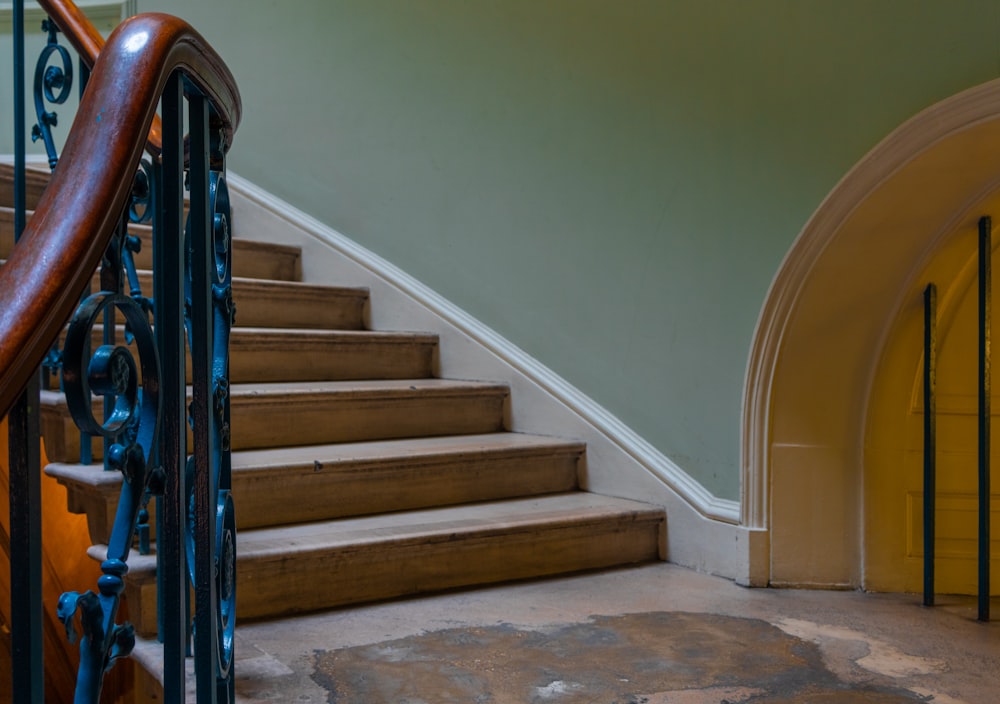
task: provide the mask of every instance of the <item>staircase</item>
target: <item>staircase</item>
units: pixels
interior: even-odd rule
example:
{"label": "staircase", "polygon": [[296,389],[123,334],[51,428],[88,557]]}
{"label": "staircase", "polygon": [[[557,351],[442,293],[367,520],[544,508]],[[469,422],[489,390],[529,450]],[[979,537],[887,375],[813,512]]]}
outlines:
{"label": "staircase", "polygon": [[[231,341],[233,483],[239,532],[237,610],[240,619],[276,619],[295,614],[444,590],[650,561],[662,557],[665,516],[660,507],[588,493],[579,488],[579,466],[587,448],[575,441],[505,431],[511,392],[501,383],[434,378],[437,337],[427,333],[365,330],[367,290],[303,283],[298,249],[238,239],[234,243],[234,296],[238,313]],[[79,439],[60,392],[45,389],[42,400],[42,428],[51,465],[44,470],[66,486],[70,511],[87,514],[94,559],[102,559],[117,506],[119,475],[97,465],[79,465]],[[130,617],[140,635],[152,638],[156,629],[154,557],[135,554],[129,560],[127,599]],[[0,258],[11,246],[9,210],[0,210]],[[137,265],[148,270],[151,246],[146,242]],[[32,190],[44,187],[44,178],[31,179]],[[101,447],[93,443],[94,458],[100,458]]]}

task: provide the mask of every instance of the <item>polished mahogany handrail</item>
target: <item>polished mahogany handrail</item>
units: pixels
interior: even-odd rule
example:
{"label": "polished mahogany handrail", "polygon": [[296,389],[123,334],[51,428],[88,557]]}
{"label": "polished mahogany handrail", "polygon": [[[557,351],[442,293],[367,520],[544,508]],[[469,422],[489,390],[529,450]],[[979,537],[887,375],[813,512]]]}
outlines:
{"label": "polished mahogany handrail", "polygon": [[[106,41],[86,16],[71,0],[37,0],[39,5],[56,24],[87,66],[92,69]],[[155,116],[147,138],[147,150],[157,156],[162,148],[162,129],[159,116]]]}
{"label": "polished mahogany handrail", "polygon": [[241,99],[232,74],[213,48],[183,20],[165,14],[143,14],[124,21],[109,37],[98,58],[54,174],[20,240],[0,273],[0,416],[6,414],[75,309],[84,290],[109,243],[132,190],[133,181],[160,98],[169,77],[180,69],[192,86],[203,93],[211,102],[213,127],[221,130],[227,148],[241,118]]}

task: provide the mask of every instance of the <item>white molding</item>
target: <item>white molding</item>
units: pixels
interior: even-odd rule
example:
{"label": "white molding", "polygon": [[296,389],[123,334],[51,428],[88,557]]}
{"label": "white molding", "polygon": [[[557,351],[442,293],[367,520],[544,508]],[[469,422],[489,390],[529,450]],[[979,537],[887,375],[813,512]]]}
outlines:
{"label": "white molding", "polygon": [[[929,107],[905,122],[868,152],[832,189],[806,224],[786,255],[772,282],[759,315],[749,354],[744,386],[741,436],[742,506],[743,523],[749,527],[771,530],[772,459],[770,453],[775,410],[772,406],[772,397],[785,338],[795,318],[799,296],[826,252],[854,213],[868,198],[924,155],[951,138],[1000,118],[1000,78],[969,89]],[[929,238],[924,257],[937,244],[938,236]],[[975,201],[984,192],[978,191],[968,200]],[[993,188],[994,180],[986,188]]]}
{"label": "white molding", "polygon": [[[844,267],[845,253],[865,239],[854,219],[870,225],[873,209],[897,207],[904,197],[892,189],[928,174],[947,174],[954,193],[921,212],[932,212],[933,231],[921,232],[919,241],[910,238],[911,249],[895,258],[893,276],[899,278],[898,295],[878,307],[882,327],[869,336],[870,359],[854,360],[860,371],[858,400],[849,413],[854,423],[845,429],[829,424],[838,435],[811,435],[807,447],[816,448],[813,457],[821,458],[828,447],[847,454],[861,452],[878,351],[883,348],[889,329],[917,275],[965,209],[991,192],[1000,181],[985,157],[960,170],[955,165],[963,155],[975,155],[977,140],[988,138],[996,152],[1000,99],[1000,78],[971,88],[934,104],[906,121],[868,152],[827,195],[790,248],[774,278],[759,315],[749,354],[743,396],[741,453],[743,525],[766,530],[781,553],[768,556],[771,584],[793,585],[811,583],[814,568],[804,556],[813,555],[818,549],[820,530],[801,530],[789,516],[801,516],[809,499],[774,490],[800,469],[783,459],[780,465],[770,448],[795,446],[795,436],[775,439],[776,429],[796,428],[793,421],[802,410],[775,395],[797,383],[784,372],[799,366],[782,366],[791,340],[799,344],[811,334],[803,321],[815,321],[815,310],[799,310],[799,300],[816,276],[830,278],[833,261]],[[843,523],[830,530],[834,535],[858,527],[857,543],[845,542],[826,561],[837,566],[827,587],[847,580],[856,587],[862,583],[865,548],[863,480],[846,474],[836,477],[828,472],[811,478],[813,492],[843,491],[847,481],[856,481],[857,502],[844,509]],[[863,477],[861,454],[841,465]],[[782,515],[785,524],[772,523],[772,515]],[[845,409],[852,399],[844,397],[841,404]],[[752,572],[765,566],[751,565]]]}
{"label": "white molding", "polygon": [[[105,0],[77,0],[76,4],[96,26],[111,24],[113,27],[130,15],[130,0],[120,0],[116,2],[109,2]],[[25,29],[26,33],[41,33],[40,26],[42,21],[48,17],[46,12],[32,2],[25,5],[24,17]],[[13,4],[9,2],[0,2],[0,33],[10,33],[12,29]]]}
{"label": "white molding", "polygon": [[290,221],[372,273],[391,282],[401,291],[458,329],[576,413],[580,418],[601,431],[607,438],[675,492],[706,518],[736,525],[740,520],[740,502],[716,497],[680,467],[632,430],[611,413],[567,381],[514,344],[399,268],[319,221],[235,174],[229,173],[229,185],[277,216]]}

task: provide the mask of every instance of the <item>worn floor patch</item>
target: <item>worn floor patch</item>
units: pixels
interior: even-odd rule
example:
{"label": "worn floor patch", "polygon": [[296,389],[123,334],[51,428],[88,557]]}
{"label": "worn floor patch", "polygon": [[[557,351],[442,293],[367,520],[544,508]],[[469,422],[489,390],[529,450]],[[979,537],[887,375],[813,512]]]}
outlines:
{"label": "worn floor patch", "polygon": [[508,625],[444,630],[370,645],[316,653],[313,680],[327,691],[330,704],[469,704],[544,704],[548,703],[659,704],[664,702],[745,704],[790,702],[891,704],[928,701],[915,693],[872,681],[861,683],[844,681],[825,666],[818,646],[761,620],[706,614],[656,612],[592,618],[588,621],[544,630],[521,630]]}

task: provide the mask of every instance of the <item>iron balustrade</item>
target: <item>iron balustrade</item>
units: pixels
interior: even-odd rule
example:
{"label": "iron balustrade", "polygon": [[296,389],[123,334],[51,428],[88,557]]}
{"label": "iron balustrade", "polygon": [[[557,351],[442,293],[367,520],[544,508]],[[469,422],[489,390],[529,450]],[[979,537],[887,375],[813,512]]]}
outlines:
{"label": "iron balustrade", "polygon": [[983,215],[978,222],[979,237],[978,268],[979,355],[978,418],[978,488],[979,494],[978,553],[978,620],[988,622],[990,615],[990,453],[991,411],[991,356],[990,341],[991,335],[992,285],[991,262],[992,257],[991,236],[991,218]]}
{"label": "iron balustrade", "polygon": [[[990,450],[991,442],[991,328],[992,306],[992,219],[985,215],[978,219],[977,284],[977,472],[978,496],[977,549],[977,619],[986,623],[990,619],[991,520],[990,510],[991,490],[990,482],[991,468]],[[936,377],[937,363],[937,286],[931,282],[924,290],[924,350],[923,387],[924,391],[923,460],[924,529],[923,534],[924,557],[923,604],[932,607],[935,601],[936,479],[937,431]]]}
{"label": "iron balustrade", "polygon": [[936,401],[937,337],[937,286],[931,282],[924,290],[924,364],[923,373],[924,395],[923,403],[924,421],[923,475],[924,487],[923,519],[924,569],[923,602],[925,606],[933,606],[935,593],[936,492],[937,405]]}
{"label": "iron balustrade", "polygon": [[[18,239],[0,279],[0,413],[9,413],[13,681],[15,703],[44,700],[42,636],[39,396],[39,365],[58,362],[68,409],[85,437],[103,437],[105,466],[123,475],[121,496],[97,591],[68,592],[59,600],[58,613],[71,640],[79,637],[81,654],[75,702],[99,702],[105,672],[135,646],[133,627],[116,621],[132,551],[149,547],[147,497],[156,495],[159,636],[163,646],[165,701],[185,701],[185,657],[193,640],[198,702],[234,701],[233,639],[235,622],[236,529],[231,487],[229,384],[229,335],[235,313],[232,299],[231,214],[224,164],[240,115],[239,96],[229,70],[202,38],[182,21],[161,14],[140,15],[123,23],[104,44],[76,7],[66,0],[40,1],[50,16],[44,27],[49,39],[36,66],[34,139],[42,139],[54,174],[29,224],[25,206],[24,4],[13,2],[14,55],[15,229]],[[72,66],[68,51],[57,43],[57,25],[80,51],[82,76],[94,70],[60,158],[51,131],[59,121],[44,103],[61,104],[72,87]],[[154,259],[152,298],[141,292],[134,259],[139,240],[129,233],[129,222],[152,220]],[[50,352],[75,297],[84,292],[99,259],[100,292],[86,293],[68,324],[62,351]],[[189,350],[193,365],[189,406],[184,363]],[[104,324],[103,343],[90,350],[93,329]],[[125,340],[114,339],[116,317],[125,322]],[[190,191],[190,213],[184,222],[185,181]],[[96,166],[107,167],[107,180],[93,180]],[[158,102],[162,118],[151,134]],[[187,425],[193,430],[193,446],[187,447]],[[102,400],[103,412],[95,414],[95,396]],[[55,214],[65,201],[71,212]],[[194,590],[193,618],[188,600]],[[145,146],[151,158],[140,161]]]}

